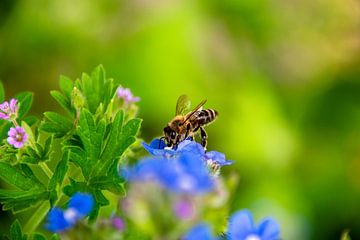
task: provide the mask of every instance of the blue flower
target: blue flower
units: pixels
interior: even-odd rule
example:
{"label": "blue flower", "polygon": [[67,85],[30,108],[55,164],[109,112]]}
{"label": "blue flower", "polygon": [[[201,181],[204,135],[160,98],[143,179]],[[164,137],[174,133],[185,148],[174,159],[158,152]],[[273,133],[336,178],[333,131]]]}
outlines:
{"label": "blue flower", "polygon": [[68,204],[68,208],[65,210],[58,208],[54,208],[49,211],[47,218],[47,222],[46,227],[49,231],[56,232],[60,232],[68,229],[72,227],[80,220],[90,213],[93,208],[94,204],[94,200],[92,195],[83,193],[77,193],[72,196]]}
{"label": "blue flower", "polygon": [[211,191],[214,187],[214,180],[204,162],[198,155],[189,152],[185,152],[170,158],[160,157],[146,158],[142,160],[137,164],[129,169],[125,170],[125,178],[130,181],[152,181],[157,183],[169,191],[178,193],[201,194]]}
{"label": "blue flower", "polygon": [[224,166],[230,165],[234,162],[230,160],[226,160],[225,156],[226,155],[220,152],[214,151],[210,151],[205,154],[205,159],[208,163],[211,162],[213,164],[215,164],[221,167]]}
{"label": "blue flower", "polygon": [[262,220],[258,226],[255,226],[252,215],[248,210],[243,210],[237,212],[233,214],[230,220],[227,235],[229,240],[280,240],[280,228],[277,222],[271,218],[266,218]]}
{"label": "blue flower", "polygon": [[179,154],[189,152],[193,154],[197,155],[201,158],[207,163],[210,168],[216,171],[223,166],[230,165],[234,162],[226,159],[224,154],[216,151],[205,152],[205,151],[201,144],[194,141],[189,140],[185,140],[181,142],[177,145],[176,149],[170,149],[166,148],[166,145],[164,141],[160,139],[154,139],[150,144],[142,143],[145,149],[151,154],[155,156],[162,156],[170,158]]}
{"label": "blue flower", "polygon": [[211,229],[209,225],[204,223],[201,223],[192,228],[182,239],[183,240],[200,240],[198,239],[205,240],[214,240],[215,238],[212,233]]}

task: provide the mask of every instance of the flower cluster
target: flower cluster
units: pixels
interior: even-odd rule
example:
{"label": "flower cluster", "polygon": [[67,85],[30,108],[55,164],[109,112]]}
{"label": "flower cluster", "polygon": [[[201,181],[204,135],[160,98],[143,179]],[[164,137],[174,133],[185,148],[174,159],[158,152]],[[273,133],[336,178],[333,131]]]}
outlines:
{"label": "flower cluster", "polygon": [[[262,220],[258,226],[255,226],[252,215],[248,210],[242,210],[233,214],[229,221],[228,228],[226,235],[226,239],[231,240],[280,240],[280,228],[276,221],[271,218],[266,218]],[[209,224],[201,223],[192,228],[183,238],[183,240],[195,240],[199,239],[208,240],[213,240],[217,239],[212,233]]]}
{"label": "flower cluster", "polygon": [[222,166],[230,165],[234,162],[226,159],[224,154],[216,151],[212,151],[206,152],[202,146],[202,145],[194,141],[189,140],[185,140],[180,143],[175,149],[171,149],[167,148],[165,142],[160,139],[154,139],[150,144],[142,143],[145,149],[151,154],[155,156],[162,156],[166,158],[170,158],[175,157],[184,153],[190,153],[200,159],[208,165],[215,175],[219,174],[219,171]]}
{"label": "flower cluster", "polygon": [[124,100],[124,104],[126,105],[140,101],[140,98],[138,97],[134,97],[132,93],[129,88],[127,88],[119,87],[117,90],[117,94],[118,98],[122,99]]}
{"label": "flower cluster", "polygon": [[26,142],[28,138],[28,136],[24,129],[17,124],[16,120],[18,113],[19,108],[17,99],[12,98],[8,103],[8,101],[4,101],[4,102],[0,104],[0,119],[2,119],[10,121],[14,123],[15,127],[11,127],[8,132],[8,135],[7,142],[11,145],[16,148],[22,148]]}
{"label": "flower cluster", "polygon": [[157,183],[170,192],[194,194],[201,194],[213,190],[214,186],[214,182],[212,177],[209,173],[208,169],[202,160],[198,155],[190,152],[184,152],[171,158],[167,158],[158,156],[144,159],[140,161],[137,165],[125,171],[126,178],[130,181],[152,181]]}
{"label": "flower cluster", "polygon": [[60,232],[68,229],[72,227],[80,220],[89,214],[93,208],[94,204],[94,200],[92,196],[88,194],[82,193],[77,193],[72,196],[69,202],[66,211],[59,208],[54,208],[48,213],[47,220],[46,228],[53,232]]}
{"label": "flower cluster", "polygon": [[10,102],[5,101],[1,104],[0,105],[0,118],[5,120],[9,120],[11,121],[16,119],[18,110],[18,103],[17,99],[11,99]]}

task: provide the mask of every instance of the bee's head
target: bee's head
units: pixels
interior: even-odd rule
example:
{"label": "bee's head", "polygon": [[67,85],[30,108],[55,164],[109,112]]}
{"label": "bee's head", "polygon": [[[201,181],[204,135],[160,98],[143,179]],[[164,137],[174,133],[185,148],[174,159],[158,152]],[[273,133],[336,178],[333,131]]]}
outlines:
{"label": "bee's head", "polygon": [[167,125],[164,129],[164,134],[165,140],[166,140],[169,147],[176,145],[177,139],[177,135],[176,131],[172,129],[168,126]]}

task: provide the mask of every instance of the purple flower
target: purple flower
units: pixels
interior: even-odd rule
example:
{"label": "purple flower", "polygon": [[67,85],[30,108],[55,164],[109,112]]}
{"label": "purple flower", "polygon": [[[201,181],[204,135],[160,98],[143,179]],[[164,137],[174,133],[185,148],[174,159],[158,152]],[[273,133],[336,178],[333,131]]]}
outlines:
{"label": "purple flower", "polygon": [[54,208],[49,211],[47,218],[47,222],[46,227],[49,231],[56,232],[60,232],[68,229],[72,227],[80,220],[90,213],[93,208],[94,204],[94,200],[92,195],[83,193],[77,193],[72,196],[69,202],[68,207],[65,211],[59,208]]}
{"label": "purple flower", "polygon": [[118,230],[119,231],[123,231],[125,227],[124,220],[123,222],[122,218],[114,216],[112,217],[111,218],[111,222],[112,226]]}
{"label": "purple flower", "polygon": [[185,219],[190,219],[194,216],[195,212],[195,210],[191,202],[192,201],[184,200],[180,200],[175,203],[173,207],[173,210],[176,216],[180,219],[187,220]]}
{"label": "purple flower", "polygon": [[198,239],[205,240],[214,240],[215,238],[212,233],[211,229],[209,225],[205,223],[201,223],[192,228],[182,239],[183,240],[200,240]]}
{"label": "purple flower", "polygon": [[266,218],[262,220],[258,226],[255,226],[252,215],[248,210],[243,210],[237,212],[233,214],[230,220],[227,235],[229,240],[280,240],[280,228],[277,222],[271,218]]}
{"label": "purple flower", "polygon": [[120,99],[123,99],[125,104],[128,104],[140,101],[140,98],[138,97],[134,97],[132,93],[129,88],[125,88],[119,87],[117,90],[117,94]]}
{"label": "purple flower", "polygon": [[5,101],[1,104],[0,105],[0,118],[6,120],[12,120],[16,119],[17,115],[18,107],[18,103],[17,105],[18,100],[13,98],[13,99],[10,100],[10,102]]}
{"label": "purple flower", "polygon": [[7,142],[12,145],[16,148],[22,148],[28,138],[28,136],[23,128],[19,126],[14,127],[16,128],[12,127],[8,132],[8,135]]}

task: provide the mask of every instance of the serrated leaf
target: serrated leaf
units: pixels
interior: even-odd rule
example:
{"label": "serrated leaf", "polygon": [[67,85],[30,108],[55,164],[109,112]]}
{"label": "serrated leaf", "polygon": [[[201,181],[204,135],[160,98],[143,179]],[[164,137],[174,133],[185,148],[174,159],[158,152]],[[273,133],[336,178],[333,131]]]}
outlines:
{"label": "serrated leaf", "polygon": [[2,81],[0,81],[0,102],[2,103],[3,102],[5,98],[5,94],[4,87]]}
{"label": "serrated leaf", "polygon": [[59,105],[71,115],[73,115],[75,111],[73,108],[72,108],[70,99],[66,98],[61,92],[54,90],[50,92],[51,96],[59,103]]}
{"label": "serrated leaf", "polygon": [[130,145],[134,143],[136,139],[135,137],[140,127],[141,121],[140,119],[132,119],[126,123],[123,127],[119,127],[120,124],[117,121],[117,116],[121,113],[121,122],[123,119],[123,114],[121,110],[116,116],[113,123],[112,127],[111,127],[109,139],[105,148],[101,156],[101,161],[97,165],[95,169],[97,175],[101,176],[103,175],[107,175],[109,171],[111,166],[115,163],[117,164],[120,158],[125,151]]}
{"label": "serrated leaf", "polygon": [[107,190],[112,192],[115,194],[120,195],[124,195],[125,193],[125,191],[122,180],[119,177],[115,178],[107,176],[100,176],[91,179],[90,184],[92,187],[103,190]]}
{"label": "serrated leaf", "polygon": [[46,118],[46,120],[42,122],[40,126],[40,130],[50,133],[53,133],[55,137],[62,137],[68,133],[72,128],[73,126],[71,121],[67,118],[57,113],[53,112],[45,112],[44,114]]}
{"label": "serrated leaf", "polygon": [[30,109],[32,105],[33,99],[33,93],[29,92],[23,92],[18,94],[13,98],[16,98],[17,99],[19,103],[18,118],[21,119],[23,118]]}
{"label": "serrated leaf", "polygon": [[40,188],[41,188],[41,185],[39,186],[37,181],[35,181],[22,173],[12,165],[6,163],[0,162],[0,178],[2,179],[9,184],[23,190],[28,190],[35,187]]}
{"label": "serrated leaf", "polygon": [[[97,125],[91,113],[87,109],[83,109],[80,114],[79,127],[78,133],[82,142],[84,147],[87,164],[93,168],[99,159],[102,148],[102,144],[105,132],[105,121],[101,119]],[[90,176],[85,176],[86,179]]]}
{"label": "serrated leaf", "polygon": [[100,65],[94,69],[91,75],[91,77],[86,74],[82,74],[82,87],[83,93],[87,101],[90,112],[95,113],[95,112],[99,105],[102,101],[104,96],[104,92],[105,74],[104,68]]}

